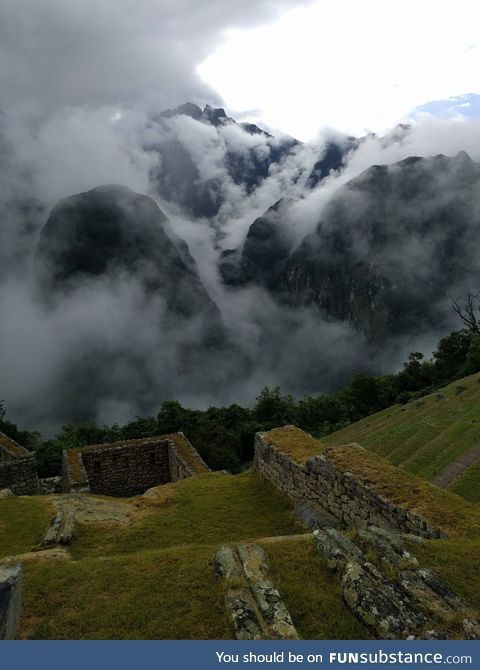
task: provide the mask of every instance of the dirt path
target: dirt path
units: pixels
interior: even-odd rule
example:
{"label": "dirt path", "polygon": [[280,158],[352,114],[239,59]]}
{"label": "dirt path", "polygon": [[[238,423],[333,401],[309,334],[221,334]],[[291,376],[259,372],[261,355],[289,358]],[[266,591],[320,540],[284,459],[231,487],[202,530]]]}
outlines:
{"label": "dirt path", "polygon": [[478,459],[480,458],[480,444],[479,444],[472,447],[452,462],[431,481],[439,487],[446,488],[460,475]]}

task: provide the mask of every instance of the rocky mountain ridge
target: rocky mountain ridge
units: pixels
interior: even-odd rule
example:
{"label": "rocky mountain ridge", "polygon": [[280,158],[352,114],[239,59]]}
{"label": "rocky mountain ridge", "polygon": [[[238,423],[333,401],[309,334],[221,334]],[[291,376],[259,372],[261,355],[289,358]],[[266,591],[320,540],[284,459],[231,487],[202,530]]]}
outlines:
{"label": "rocky mountain ridge", "polygon": [[471,160],[465,151],[453,157],[439,155],[429,158],[413,156],[392,165],[374,165],[339,189],[319,214],[319,223],[295,250],[286,233],[288,228],[278,203],[250,226],[244,246],[220,264],[225,283],[237,285],[255,284],[265,287],[278,299],[294,307],[310,307],[333,319],[347,322],[376,341],[384,341],[398,334],[418,332],[429,327],[441,327],[446,302],[478,282],[478,231],[480,224],[480,165]]}
{"label": "rocky mountain ridge", "polygon": [[[151,172],[151,178],[159,195],[167,201],[178,205],[191,216],[212,218],[217,214],[224,201],[225,182],[229,181],[245,190],[245,194],[249,195],[264,182],[275,169],[302,147],[302,143],[291,137],[285,136],[277,138],[253,123],[238,123],[232,118],[227,116],[223,108],[216,108],[206,105],[203,110],[193,103],[186,103],[174,109],[169,109],[153,117],[151,123],[153,129],[161,130],[161,140],[145,146],[158,160]],[[341,169],[343,159],[356,143],[354,137],[344,140],[330,140],[313,165],[310,174],[306,175],[306,186],[313,189],[331,170]],[[212,164],[204,175],[201,163],[204,156],[196,156],[192,149],[192,144],[207,136],[212,157]],[[188,136],[194,140],[190,143],[185,141],[179,127],[188,123]]]}

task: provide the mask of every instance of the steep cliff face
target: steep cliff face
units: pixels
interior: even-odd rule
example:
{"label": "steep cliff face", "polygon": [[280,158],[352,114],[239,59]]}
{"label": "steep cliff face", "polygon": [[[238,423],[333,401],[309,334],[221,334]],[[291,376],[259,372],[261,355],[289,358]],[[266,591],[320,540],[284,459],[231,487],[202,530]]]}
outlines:
{"label": "steep cliff face", "polygon": [[182,240],[172,241],[165,231],[167,219],[152,199],[121,186],[109,185],[69,197],[61,201],[52,211],[41,233],[36,256],[37,269],[43,292],[51,295],[68,292],[85,280],[125,274],[137,280],[147,296],[161,295],[172,314],[188,317],[204,314],[210,318],[219,316],[218,311],[197,274],[194,262]]}
{"label": "steep cliff face", "polygon": [[480,165],[472,161],[464,151],[452,158],[441,155],[430,158],[411,157],[392,165],[374,165],[339,189],[324,209],[316,229],[293,252],[289,245],[288,228],[279,203],[251,226],[242,251],[222,258],[221,269],[226,284],[255,283],[266,287],[280,300],[294,307],[310,306],[331,318],[349,323],[375,341],[382,341],[399,334],[413,334],[429,328],[441,328],[452,298],[474,289],[480,278],[480,242]]}
{"label": "steep cliff face", "polygon": [[292,244],[285,218],[286,211],[290,203],[290,199],[282,199],[268,209],[262,217],[257,218],[249,228],[245,242],[242,248],[235,250],[228,250],[222,254],[219,266],[220,272],[225,283],[238,286],[253,283],[269,288],[274,287],[280,272],[290,255]]}
{"label": "steep cliff face", "polygon": [[150,173],[152,183],[163,200],[180,207],[190,217],[215,218],[224,203],[228,205],[231,194],[228,190],[243,191],[244,196],[249,196],[274,173],[283,170],[289,159],[293,160],[287,171],[294,185],[299,178],[307,189],[313,188],[333,170],[341,170],[345,156],[359,144],[355,138],[340,135],[333,137],[320,148],[316,157],[313,153],[296,162],[295,157],[305,146],[297,140],[288,136],[276,137],[252,123],[238,123],[232,118],[227,116],[223,108],[214,108],[208,105],[202,109],[193,103],[186,103],[174,109],[169,109],[152,118],[148,135],[149,139],[144,146],[157,159]]}
{"label": "steep cliff face", "polygon": [[480,227],[480,167],[462,152],[452,159],[441,155],[429,159],[412,157],[390,166],[373,166],[339,190],[325,210],[315,231],[307,237],[287,261],[279,275],[275,288],[288,303],[295,305],[312,305],[334,318],[349,322],[373,339],[382,340],[390,336],[405,333],[411,334],[428,327],[441,326],[446,302],[472,280],[478,282],[479,276],[477,237]]}

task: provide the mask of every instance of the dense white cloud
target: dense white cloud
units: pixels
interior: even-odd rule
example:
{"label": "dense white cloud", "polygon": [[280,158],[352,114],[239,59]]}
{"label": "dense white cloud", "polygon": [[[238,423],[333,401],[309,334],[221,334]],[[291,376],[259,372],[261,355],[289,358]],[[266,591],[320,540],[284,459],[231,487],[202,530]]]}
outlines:
{"label": "dense white cloud", "polygon": [[199,68],[200,75],[219,92],[230,107],[238,110],[256,109],[264,120],[302,139],[312,137],[320,127],[328,125],[356,134],[387,129],[406,116],[414,108],[428,101],[478,91],[478,74],[480,63],[480,40],[477,27],[478,5],[474,0],[460,0],[456,3],[428,0],[421,2],[408,0],[396,6],[381,0],[341,0],[326,2],[317,0],[313,6],[297,8],[285,14],[272,24],[248,30],[234,30],[225,34],[223,44]]}

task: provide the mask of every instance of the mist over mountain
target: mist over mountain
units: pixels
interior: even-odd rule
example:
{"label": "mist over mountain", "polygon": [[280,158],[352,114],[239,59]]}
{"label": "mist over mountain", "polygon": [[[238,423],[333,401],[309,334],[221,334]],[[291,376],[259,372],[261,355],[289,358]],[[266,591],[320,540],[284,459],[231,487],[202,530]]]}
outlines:
{"label": "mist over mountain", "polygon": [[381,345],[400,335],[414,336],[423,331],[446,328],[449,320],[449,301],[456,296],[464,296],[478,281],[479,248],[477,242],[480,223],[480,164],[473,162],[464,151],[453,157],[439,155],[429,158],[411,157],[391,165],[373,166],[357,178],[347,183],[329,202],[314,232],[307,236],[283,268],[277,288],[289,303],[297,305],[314,305],[332,318],[348,322]]}
{"label": "mist over mountain", "polygon": [[251,404],[265,384],[299,396],[333,391],[348,382],[358,371],[379,372],[395,370],[411,349],[430,353],[433,346],[454,324],[450,302],[478,286],[478,187],[480,136],[478,123],[424,122],[394,130],[385,137],[370,135],[357,140],[330,130],[308,144],[279,136],[252,123],[238,123],[221,108],[189,104],[161,113],[115,108],[62,110],[35,120],[6,114],[1,123],[2,155],[0,226],[1,241],[0,340],[1,397],[6,399],[9,416],[26,426],[50,433],[67,421],[95,420],[110,423],[156,412],[164,399],[177,399],[186,406],[204,408],[212,404]]}
{"label": "mist over mountain", "polygon": [[374,165],[339,189],[324,207],[315,229],[295,249],[288,235],[288,204],[284,202],[283,215],[278,203],[253,223],[249,230],[236,266],[221,264],[225,282],[239,285],[254,283],[265,287],[281,301],[296,307],[313,307],[328,318],[348,323],[378,345],[385,346],[394,338],[449,327],[448,300],[466,294],[478,281],[478,260],[480,252],[477,240],[480,226],[480,166],[463,151],[451,158],[440,154],[430,158],[411,157],[390,165]]}
{"label": "mist over mountain", "polygon": [[109,276],[113,278],[124,275],[130,277],[140,285],[146,298],[161,297],[173,318],[180,316],[190,318],[202,315],[211,322],[220,317],[219,312],[202,284],[187,246],[178,249],[165,231],[167,218],[152,199],[121,186],[109,185],[66,198],[53,209],[41,231],[35,257],[37,278],[46,299],[73,291],[81,283]]}
{"label": "mist over mountain", "polygon": [[[195,218],[214,218],[225,204],[229,187],[250,196],[273,172],[282,170],[287,159],[294,163],[298,152],[302,151],[302,143],[291,137],[275,137],[252,123],[239,123],[227,116],[224,109],[206,105],[203,110],[193,103],[187,103],[174,109],[169,109],[153,117],[149,128],[155,136],[155,141],[146,141],[145,148],[158,158],[149,175],[160,197]],[[316,156],[308,175],[303,165],[291,166],[293,173],[290,177],[292,184],[303,178],[307,187],[312,188],[332,170],[339,169],[345,155],[353,146],[352,138],[341,138],[338,142],[330,141]]]}

